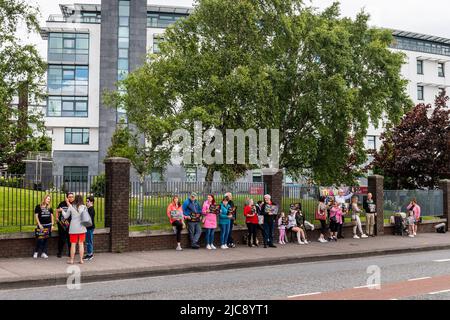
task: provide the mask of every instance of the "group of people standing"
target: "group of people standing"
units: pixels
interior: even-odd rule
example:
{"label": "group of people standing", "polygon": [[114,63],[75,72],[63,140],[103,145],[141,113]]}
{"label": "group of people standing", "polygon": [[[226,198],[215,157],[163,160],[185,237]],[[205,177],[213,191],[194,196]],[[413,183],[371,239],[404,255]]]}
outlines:
{"label": "group of people standing", "polygon": [[[199,242],[202,231],[202,224],[205,231],[206,249],[211,250],[217,249],[214,243],[215,228],[220,227],[220,249],[226,249],[236,247],[231,234],[237,218],[237,208],[234,204],[232,194],[228,192],[223,197],[220,202],[216,202],[214,195],[209,194],[201,206],[197,194],[193,193],[181,204],[179,196],[174,196],[167,208],[167,216],[176,233],[177,241],[177,250],[182,250],[181,243],[181,233],[184,227],[188,229],[191,246],[194,250],[200,248]],[[263,201],[256,202],[252,199],[247,199],[243,211],[248,230],[247,243],[249,247],[260,246],[257,239],[258,231],[262,234],[264,248],[276,248],[274,241],[274,230],[276,226],[279,231],[278,243],[282,245],[287,243],[287,231],[297,235],[297,243],[303,245],[309,243],[307,237],[307,227],[314,231],[314,224],[308,222],[303,212],[301,203],[292,204],[288,214],[278,211],[278,206],[272,201],[271,196],[266,194]],[[344,238],[342,231],[346,216],[350,214],[353,225],[353,239],[367,238],[375,236],[374,230],[376,211],[376,206],[370,192],[361,207],[358,201],[358,197],[351,193],[346,195],[340,189],[337,196],[319,197],[319,203],[314,217],[321,223],[319,242],[323,243]],[[366,217],[366,229],[364,233],[360,216],[364,213]]]}
{"label": "group of people standing", "polygon": [[[41,203],[36,206],[35,211],[36,228],[35,232],[37,241],[33,256],[36,260],[39,257],[46,259],[48,258],[48,240],[51,236],[56,224],[58,229],[58,248],[57,257],[61,258],[66,245],[69,259],[68,263],[73,265],[75,257],[77,244],[79,249],[80,259],[80,264],[84,264],[84,260],[92,260],[94,252],[93,239],[95,225],[94,220],[95,216],[94,201],[94,197],[90,196],[86,198],[86,205],[82,196],[69,192],[66,196],[65,200],[60,203],[56,210],[56,218],[53,214],[54,212],[51,206],[51,197],[49,194],[45,195]],[[93,224],[89,227],[85,227],[81,221],[81,216],[84,211],[87,211]],[[84,244],[86,241],[86,254],[85,256]]]}
{"label": "group of people standing", "polygon": [[[213,195],[209,194],[201,206],[197,198],[197,194],[193,193],[181,204],[178,196],[174,196],[167,208],[167,216],[176,233],[177,241],[177,246],[176,250],[182,250],[181,245],[181,233],[184,227],[188,229],[191,246],[194,250],[200,248],[199,242],[202,231],[202,223],[205,230],[206,249],[213,250],[217,249],[214,243],[215,228],[220,227],[220,249],[227,249],[236,247],[232,232],[237,218],[237,208],[233,201],[233,195],[228,191],[218,203]],[[264,247],[276,247],[273,242],[273,235],[277,213],[277,207],[272,201],[270,195],[265,195],[264,200],[255,204],[252,199],[247,199],[244,209],[243,209],[249,233],[248,236],[248,246],[258,246],[257,239],[257,231],[259,230],[263,233]]]}

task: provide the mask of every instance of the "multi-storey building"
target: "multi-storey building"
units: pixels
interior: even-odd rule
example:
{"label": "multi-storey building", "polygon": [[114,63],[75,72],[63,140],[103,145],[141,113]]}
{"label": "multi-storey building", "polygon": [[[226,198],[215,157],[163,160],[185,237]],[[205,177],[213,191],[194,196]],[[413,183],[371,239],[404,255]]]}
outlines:
{"label": "multi-storey building", "polygon": [[[122,119],[126,119],[126,114],[120,109],[116,110],[103,105],[102,94],[105,90],[116,90],[116,82],[143,63],[148,51],[158,52],[158,45],[166,28],[175,21],[192,13],[193,8],[150,5],[146,0],[104,0],[99,4],[86,4],[60,5],[62,15],[51,15],[42,31],[42,38],[48,41],[48,96],[46,115],[46,125],[50,132],[53,140],[53,174],[67,177],[96,175],[104,171],[103,162],[117,123]],[[409,80],[408,92],[414,102],[432,103],[439,90],[446,89],[450,83],[447,79],[450,51],[450,39],[442,38],[394,30],[393,34],[395,39],[391,50],[399,50],[405,53],[407,58],[402,70],[403,76]],[[164,180],[200,181],[204,178],[205,170],[170,166],[164,170]],[[371,128],[366,139],[367,148],[377,150],[380,146],[380,129]],[[260,171],[248,172],[243,180],[258,182],[262,180]],[[161,172],[156,172],[151,176],[156,180],[161,179]]]}

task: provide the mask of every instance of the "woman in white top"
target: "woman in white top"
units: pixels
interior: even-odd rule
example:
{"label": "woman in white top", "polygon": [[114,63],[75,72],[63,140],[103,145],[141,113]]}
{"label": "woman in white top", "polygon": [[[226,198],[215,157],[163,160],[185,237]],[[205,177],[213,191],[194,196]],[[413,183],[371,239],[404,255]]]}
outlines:
{"label": "woman in white top", "polygon": [[360,233],[362,238],[368,238],[368,236],[363,232],[360,218],[360,214],[362,211],[358,206],[358,197],[354,196],[352,199],[351,209],[352,213],[352,220],[354,224],[353,229],[353,237],[354,239],[358,239],[360,238],[357,234],[357,229],[358,229]]}
{"label": "woman in white top", "polygon": [[81,215],[83,211],[87,211],[87,207],[84,204],[82,195],[76,195],[73,203],[71,204],[66,198],[66,202],[68,205],[68,210],[63,213],[64,218],[67,219],[71,216],[71,221],[69,229],[69,233],[71,246],[70,251],[70,257],[67,264],[73,264],[76,251],[77,242],[79,247],[80,260],[80,264],[84,263],[83,259],[84,253],[84,244],[86,231],[86,227],[81,224]]}

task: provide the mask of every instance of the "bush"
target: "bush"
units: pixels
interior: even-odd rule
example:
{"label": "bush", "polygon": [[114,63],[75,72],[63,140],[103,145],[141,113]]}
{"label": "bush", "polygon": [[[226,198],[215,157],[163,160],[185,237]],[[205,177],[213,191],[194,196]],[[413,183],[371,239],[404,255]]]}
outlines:
{"label": "bush", "polygon": [[24,186],[24,179],[21,177],[9,177],[11,178],[0,177],[0,186],[4,187],[15,188],[23,188]]}
{"label": "bush", "polygon": [[91,188],[90,193],[95,197],[104,197],[105,193],[105,184],[106,186],[105,176],[106,175],[102,174],[96,177],[91,185]]}

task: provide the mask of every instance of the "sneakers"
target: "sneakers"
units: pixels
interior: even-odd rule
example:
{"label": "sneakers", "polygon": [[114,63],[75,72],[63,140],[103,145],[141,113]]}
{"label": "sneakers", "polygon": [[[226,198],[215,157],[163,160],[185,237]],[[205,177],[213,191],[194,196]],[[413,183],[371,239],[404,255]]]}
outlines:
{"label": "sneakers", "polygon": [[182,245],[178,245],[176,249],[176,251],[182,251],[183,250],[181,246]]}
{"label": "sneakers", "polygon": [[197,244],[193,244],[191,247],[193,248],[191,249],[198,249],[201,247]]}
{"label": "sneakers", "polygon": [[277,248],[275,245],[271,244],[269,244],[269,247],[272,248]]}
{"label": "sneakers", "polygon": [[360,237],[359,236],[355,234],[353,237],[353,239],[360,239]]}
{"label": "sneakers", "polygon": [[306,239],[302,242],[304,242],[304,244],[309,244],[309,243]]}
{"label": "sneakers", "polygon": [[41,258],[46,259],[48,259],[48,255],[46,253],[42,253],[41,256]]}
{"label": "sneakers", "polygon": [[299,246],[300,245],[304,245],[305,243],[302,241],[298,241]]}
{"label": "sneakers", "polygon": [[211,248],[212,250],[216,250],[217,248],[212,244],[211,243]]}
{"label": "sneakers", "polygon": [[206,247],[207,250],[212,250],[211,245],[208,244]]}
{"label": "sneakers", "polygon": [[237,246],[233,243],[229,243],[231,244],[227,244],[227,248],[234,248]]}
{"label": "sneakers", "polygon": [[414,234],[410,234],[409,236],[410,238],[414,238],[415,237]]}
{"label": "sneakers", "polygon": [[93,260],[93,255],[91,255],[87,254],[83,259],[84,260],[89,261]]}
{"label": "sneakers", "polygon": [[36,252],[34,252],[33,257],[35,259],[39,258],[38,257],[38,253]]}
{"label": "sneakers", "polygon": [[417,233],[415,232],[412,234],[415,236],[417,236]]}
{"label": "sneakers", "polygon": [[363,234],[362,233],[361,238],[367,238],[369,237],[365,234]]}
{"label": "sneakers", "polygon": [[319,238],[318,240],[320,243],[324,243],[329,242],[323,238]]}
{"label": "sneakers", "polygon": [[221,249],[225,249],[224,250],[229,248],[226,246],[228,245],[221,245]]}

